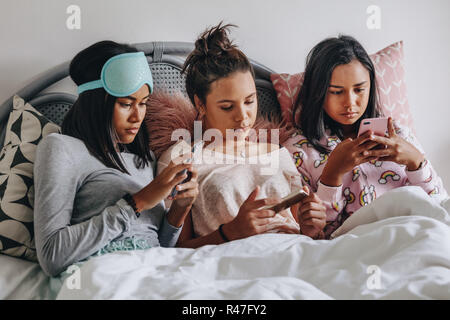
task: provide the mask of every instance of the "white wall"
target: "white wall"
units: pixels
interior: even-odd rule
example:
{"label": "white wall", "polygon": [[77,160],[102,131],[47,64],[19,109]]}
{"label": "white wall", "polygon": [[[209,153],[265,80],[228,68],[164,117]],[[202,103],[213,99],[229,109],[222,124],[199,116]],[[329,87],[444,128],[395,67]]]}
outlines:
{"label": "white wall", "polygon": [[[163,1],[143,0],[33,0],[2,0],[0,6],[0,103],[6,99],[42,72],[53,66],[72,58],[75,53],[94,42],[105,39],[131,43],[163,40],[170,41],[194,41],[197,35],[207,27],[216,24],[221,20],[239,25],[233,32],[232,36],[248,56],[279,72],[295,73],[303,70],[306,54],[318,42],[326,37],[344,33],[353,35],[372,53],[398,40],[404,40],[405,49],[408,95],[418,135],[431,161],[443,179],[446,186],[450,187],[450,167],[446,161],[450,154],[450,110],[447,94],[450,90],[450,43],[449,39],[450,23],[450,1],[446,0],[389,0],[322,0],[318,1],[292,0],[267,1],[253,0],[167,0]],[[69,30],[66,26],[67,15],[66,10],[73,3],[81,8],[81,30]],[[366,10],[369,5],[378,5],[381,10],[381,30],[369,30],[366,26],[367,15]]]}

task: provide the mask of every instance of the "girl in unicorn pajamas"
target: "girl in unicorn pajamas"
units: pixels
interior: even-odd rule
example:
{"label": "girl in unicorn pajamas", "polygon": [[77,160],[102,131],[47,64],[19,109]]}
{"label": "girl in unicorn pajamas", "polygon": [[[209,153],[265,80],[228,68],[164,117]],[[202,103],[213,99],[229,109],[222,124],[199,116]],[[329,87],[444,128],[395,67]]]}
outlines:
{"label": "girl in unicorn pajamas", "polygon": [[375,135],[369,131],[357,137],[359,126],[362,119],[378,117],[382,116],[377,99],[377,87],[375,79],[375,69],[366,51],[354,38],[346,36],[327,39],[316,45],[308,55],[303,84],[294,108],[293,116],[295,125],[298,130],[283,144],[292,154],[303,180],[321,199],[326,207],[327,220],[324,232],[326,239],[355,211],[371,202],[384,193],[395,188],[408,185],[420,186],[426,193],[447,196],[441,180],[425,157],[422,147],[408,128],[396,125],[390,117],[388,123],[388,134],[383,137]]}

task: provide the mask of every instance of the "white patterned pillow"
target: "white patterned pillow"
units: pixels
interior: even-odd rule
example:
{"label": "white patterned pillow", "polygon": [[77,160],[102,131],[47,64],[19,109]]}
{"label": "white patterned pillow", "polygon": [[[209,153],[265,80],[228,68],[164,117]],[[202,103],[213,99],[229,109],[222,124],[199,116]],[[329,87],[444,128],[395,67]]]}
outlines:
{"label": "white patterned pillow", "polygon": [[29,104],[25,104],[24,100],[16,95],[13,99],[13,108],[7,123],[4,146],[0,153],[0,252],[9,255],[33,261],[37,261],[34,238],[33,219],[34,186],[33,179],[33,167],[36,148],[41,139],[52,132],[60,132],[59,126],[51,122]]}

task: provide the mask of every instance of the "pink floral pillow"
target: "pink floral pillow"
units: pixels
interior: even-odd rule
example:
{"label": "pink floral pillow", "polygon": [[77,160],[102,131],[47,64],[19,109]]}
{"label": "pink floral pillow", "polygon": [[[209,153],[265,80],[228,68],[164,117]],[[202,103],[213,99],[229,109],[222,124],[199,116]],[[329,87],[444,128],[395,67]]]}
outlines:
{"label": "pink floral pillow", "polygon": [[[385,115],[390,116],[402,125],[405,125],[414,130],[413,123],[406,92],[404,65],[403,41],[399,41],[381,50],[374,54],[370,55],[375,67],[380,99],[380,104]],[[284,120],[288,123],[292,123],[292,109],[297,97],[303,81],[303,72],[296,74],[271,74],[271,80],[278,98]]]}

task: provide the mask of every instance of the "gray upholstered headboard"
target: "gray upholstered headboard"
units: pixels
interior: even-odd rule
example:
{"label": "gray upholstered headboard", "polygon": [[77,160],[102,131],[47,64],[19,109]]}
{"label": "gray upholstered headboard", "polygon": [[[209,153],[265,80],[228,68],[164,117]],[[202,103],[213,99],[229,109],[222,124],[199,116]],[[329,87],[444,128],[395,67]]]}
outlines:
{"label": "gray upholstered headboard", "polygon": [[[180,91],[185,92],[185,77],[180,73],[186,56],[193,50],[194,46],[192,43],[182,42],[146,42],[133,45],[146,54],[153,76],[155,91],[161,89],[171,92]],[[71,94],[58,92],[54,93],[42,93],[42,91],[68,76],[70,60],[49,70],[37,79],[16,93],[48,118],[58,124],[61,124],[65,114],[76,100],[77,96]],[[270,75],[273,71],[251,59],[255,72],[256,84],[258,94],[259,112],[264,115],[280,116],[280,108],[275,91],[270,80]],[[13,94],[10,98],[0,105],[0,148],[3,146],[7,120],[12,107]]]}

